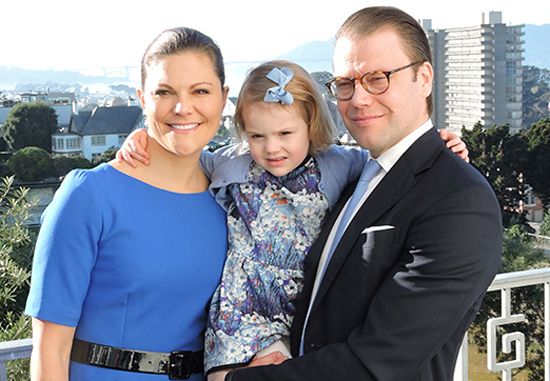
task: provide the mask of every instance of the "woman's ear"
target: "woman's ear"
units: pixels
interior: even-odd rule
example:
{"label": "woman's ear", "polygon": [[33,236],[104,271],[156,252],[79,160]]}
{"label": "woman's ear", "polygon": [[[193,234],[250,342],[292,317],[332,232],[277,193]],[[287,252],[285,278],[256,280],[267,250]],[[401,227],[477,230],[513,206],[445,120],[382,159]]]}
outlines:
{"label": "woman's ear", "polygon": [[143,110],[145,107],[144,93],[143,90],[140,88],[138,88],[136,92],[142,108]]}
{"label": "woman's ear", "polygon": [[223,94],[223,106],[224,108],[227,101],[229,92],[229,88],[228,86],[224,86],[222,90]]}

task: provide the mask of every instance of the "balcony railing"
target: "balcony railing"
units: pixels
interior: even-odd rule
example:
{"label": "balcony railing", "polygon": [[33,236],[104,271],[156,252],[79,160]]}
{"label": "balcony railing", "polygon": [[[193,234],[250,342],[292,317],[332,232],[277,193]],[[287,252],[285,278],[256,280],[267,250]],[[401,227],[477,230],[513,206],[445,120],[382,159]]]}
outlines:
{"label": "balcony railing", "polygon": [[19,340],[4,342],[0,342],[0,381],[7,381],[6,363],[9,361],[19,359],[25,358],[29,358],[31,353],[32,347],[32,343],[31,339],[23,339]]}
{"label": "balcony railing", "polygon": [[[489,319],[487,323],[487,368],[494,372],[501,372],[501,381],[512,381],[512,371],[525,365],[525,335],[521,332],[513,332],[502,335],[501,340],[501,348],[504,353],[515,353],[515,359],[502,362],[498,362],[497,339],[497,327],[526,321],[525,315],[512,310],[511,291],[514,288],[533,286],[544,284],[544,381],[550,381],[550,268],[499,274],[489,287],[488,292],[501,291],[501,316]],[[468,348],[467,333],[458,357],[453,381],[468,381],[468,351],[463,349]]]}
{"label": "balcony railing", "polygon": [[[525,321],[525,316],[512,310],[511,291],[514,288],[534,286],[544,284],[544,381],[550,381],[550,268],[499,274],[489,287],[488,292],[501,291],[501,316],[489,319],[487,323],[487,366],[489,370],[501,373],[501,381],[512,381],[512,373],[515,369],[523,367],[525,363],[525,335],[520,332],[513,332],[502,335],[501,340],[501,347],[504,353],[515,353],[515,359],[502,362],[498,362],[497,339],[497,327]],[[11,360],[30,357],[32,346],[31,339],[13,341],[0,343],[0,381],[7,381],[6,363]],[[468,381],[468,342],[466,333],[458,358],[454,375],[454,381]]]}

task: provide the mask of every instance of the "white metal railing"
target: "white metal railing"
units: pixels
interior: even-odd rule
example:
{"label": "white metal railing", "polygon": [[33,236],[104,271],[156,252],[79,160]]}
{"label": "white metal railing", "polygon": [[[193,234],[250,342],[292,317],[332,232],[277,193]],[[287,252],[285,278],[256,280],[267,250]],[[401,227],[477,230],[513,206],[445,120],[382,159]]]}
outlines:
{"label": "white metal railing", "polygon": [[32,339],[20,339],[22,340],[17,340],[5,342],[0,342],[0,381],[7,381],[6,363],[9,361],[19,359],[25,358],[29,358],[31,354],[32,348]]}
{"label": "white metal railing", "polygon": [[[504,353],[511,353],[514,348],[515,359],[498,363],[497,356],[497,327],[526,321],[524,314],[512,312],[511,292],[513,288],[533,286],[544,284],[544,381],[550,381],[550,268],[540,269],[498,274],[488,289],[488,292],[501,291],[501,316],[489,319],[487,323],[487,368],[494,372],[501,372],[501,381],[511,381],[513,369],[524,367],[525,361],[525,335],[520,332],[513,332],[502,335],[501,340],[501,348]],[[454,375],[454,381],[468,381],[468,355],[467,350],[468,342],[466,333],[458,358]]]}
{"label": "white metal railing", "polygon": [[[489,371],[500,372],[502,381],[511,381],[512,371],[523,366],[525,362],[525,343],[524,334],[520,332],[505,333],[502,337],[502,351],[510,354],[514,345],[516,359],[510,361],[498,362],[497,357],[497,338],[496,329],[500,326],[525,321],[525,316],[520,313],[512,314],[511,289],[515,288],[532,286],[544,284],[544,351],[545,355],[544,366],[544,381],[550,381],[550,268],[498,274],[488,289],[488,292],[501,291],[501,316],[487,320],[487,364]],[[11,360],[30,357],[32,346],[31,338],[6,342],[0,342],[0,381],[7,381],[6,370],[6,363]],[[454,375],[454,381],[468,381],[468,342],[466,333],[458,358]]]}
{"label": "white metal railing", "polygon": [[536,247],[544,251],[545,254],[550,254],[550,237],[541,235],[533,234],[527,234],[532,237]]}

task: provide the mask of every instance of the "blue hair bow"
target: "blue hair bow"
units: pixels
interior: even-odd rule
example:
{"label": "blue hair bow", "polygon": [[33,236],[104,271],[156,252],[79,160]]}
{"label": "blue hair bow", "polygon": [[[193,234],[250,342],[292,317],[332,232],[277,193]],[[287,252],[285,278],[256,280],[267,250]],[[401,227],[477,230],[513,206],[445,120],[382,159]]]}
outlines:
{"label": "blue hair bow", "polygon": [[286,67],[279,68],[274,68],[265,76],[269,79],[278,85],[268,89],[264,98],[264,102],[273,103],[279,102],[283,104],[289,105],[293,103],[294,99],[291,93],[284,89],[284,88],[292,79],[294,75],[293,71]]}

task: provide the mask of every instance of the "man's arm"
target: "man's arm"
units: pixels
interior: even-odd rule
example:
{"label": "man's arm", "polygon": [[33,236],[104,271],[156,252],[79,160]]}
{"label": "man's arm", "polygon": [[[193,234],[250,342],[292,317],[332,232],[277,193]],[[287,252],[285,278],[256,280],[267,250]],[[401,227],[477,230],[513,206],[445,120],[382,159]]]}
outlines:
{"label": "man's arm", "polygon": [[499,209],[494,196],[485,184],[478,184],[474,187],[462,188],[438,200],[411,226],[400,258],[379,288],[370,305],[363,325],[356,327],[345,342],[329,345],[299,358],[290,359],[281,365],[238,370],[225,379],[233,381],[256,380],[345,380],[351,379],[372,380],[408,380],[424,368],[451,338],[456,341],[461,339],[471,320],[483,294],[497,272],[500,261],[502,232]]}

